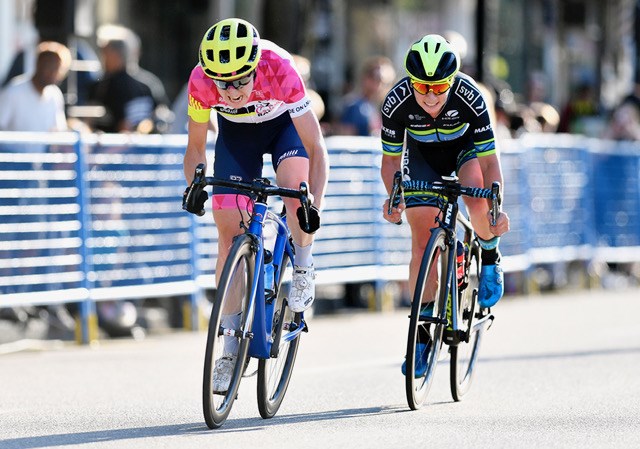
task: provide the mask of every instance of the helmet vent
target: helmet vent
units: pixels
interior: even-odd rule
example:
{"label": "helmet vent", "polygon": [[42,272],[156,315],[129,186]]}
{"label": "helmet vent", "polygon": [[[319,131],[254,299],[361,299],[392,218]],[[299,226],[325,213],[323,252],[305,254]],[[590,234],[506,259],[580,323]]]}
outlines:
{"label": "helmet vent", "polygon": [[247,27],[243,24],[239,24],[237,31],[237,37],[246,37],[248,36],[248,32]]}
{"label": "helmet vent", "polygon": [[256,60],[257,58],[258,50],[258,46],[253,44],[251,54],[249,60],[251,62]]}
{"label": "helmet vent", "polygon": [[206,58],[211,61],[214,61],[214,54],[213,50],[209,49],[207,50],[206,51]]}
{"label": "helmet vent", "polygon": [[244,47],[240,47],[236,48],[236,59],[240,59],[240,58],[244,57],[244,56],[246,52],[246,48]]}
{"label": "helmet vent", "polygon": [[221,50],[219,53],[219,62],[224,64],[230,62],[230,54],[229,50]]}
{"label": "helmet vent", "polygon": [[214,37],[215,31],[217,27],[212,27],[206,37],[206,39],[210,41],[214,39]]}
{"label": "helmet vent", "polygon": [[230,36],[230,27],[229,25],[225,25],[222,29],[220,35],[220,39],[223,40],[229,40]]}

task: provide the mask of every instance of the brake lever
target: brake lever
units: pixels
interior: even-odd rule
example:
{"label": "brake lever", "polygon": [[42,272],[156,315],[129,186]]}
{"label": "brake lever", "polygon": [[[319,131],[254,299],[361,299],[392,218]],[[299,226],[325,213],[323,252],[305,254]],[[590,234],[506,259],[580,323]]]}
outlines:
{"label": "brake lever", "polygon": [[[388,206],[387,214],[390,215],[392,214],[392,209],[398,207],[401,201],[401,195],[402,175],[400,171],[397,171],[394,175],[392,190],[390,196]],[[402,225],[402,218],[394,224],[398,225]]]}
{"label": "brake lever", "polygon": [[492,192],[491,197],[492,205],[491,216],[492,214],[491,225],[496,226],[497,218],[500,212],[500,208],[502,201],[500,190],[500,183],[496,181],[492,185]]}
{"label": "brake lever", "polygon": [[300,199],[301,206],[303,211],[304,223],[300,223],[302,230],[306,233],[310,232],[309,214],[310,204],[308,188],[307,184],[301,181],[299,190],[301,194]]}
{"label": "brake lever", "polygon": [[[186,205],[188,204],[192,204],[196,195],[196,191],[202,188],[206,184],[205,179],[206,166],[202,163],[197,165],[194,173],[194,177],[189,189],[189,190],[182,209],[187,210]],[[204,209],[195,214],[202,217],[205,213]]]}

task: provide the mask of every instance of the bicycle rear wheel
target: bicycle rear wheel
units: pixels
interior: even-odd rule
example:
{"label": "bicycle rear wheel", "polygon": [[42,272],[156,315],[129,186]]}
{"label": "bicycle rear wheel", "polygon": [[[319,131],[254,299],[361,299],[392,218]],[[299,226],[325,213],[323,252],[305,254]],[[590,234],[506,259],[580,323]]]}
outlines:
{"label": "bicycle rear wheel", "polygon": [[469,258],[467,285],[459,294],[459,301],[458,306],[460,327],[464,332],[464,339],[450,349],[451,354],[450,367],[450,385],[452,397],[456,401],[460,401],[465,394],[469,391],[472,381],[484,327],[480,325],[476,326],[479,310],[477,300],[479,285],[479,269],[480,265],[478,244],[473,244],[470,249]]}
{"label": "bicycle rear wheel", "polygon": [[[243,372],[246,366],[247,356],[250,340],[244,331],[251,329],[253,317],[248,316],[252,282],[255,268],[255,255],[250,237],[242,234],[235,240],[225,264],[220,279],[209,323],[204,368],[203,391],[203,410],[207,426],[212,429],[220,427],[226,420],[235,401]],[[227,388],[223,387],[226,382],[221,374],[225,372],[231,377]]]}
{"label": "bicycle rear wheel", "polygon": [[282,263],[283,268],[280,273],[277,290],[277,296],[275,300],[272,333],[273,342],[271,359],[259,359],[258,371],[257,394],[259,411],[262,418],[267,419],[273,417],[277,412],[284,398],[292,374],[300,339],[300,334],[292,338],[292,332],[299,328],[301,321],[301,314],[292,312],[289,308],[286,299],[289,292],[289,285],[284,284],[284,275],[287,268],[293,269],[289,256],[285,253]]}
{"label": "bicycle rear wheel", "polygon": [[[446,243],[446,233],[441,228],[433,230],[422,260],[412,303],[407,343],[405,384],[408,404],[412,410],[417,410],[425,401],[433,381],[435,370],[442,345],[446,302],[447,262],[449,249]],[[431,344],[426,346],[426,369],[420,370],[425,372],[416,373],[416,346],[420,343],[425,343],[425,336],[431,340]],[[426,301],[434,300],[433,312],[426,314],[421,312],[423,298]]]}

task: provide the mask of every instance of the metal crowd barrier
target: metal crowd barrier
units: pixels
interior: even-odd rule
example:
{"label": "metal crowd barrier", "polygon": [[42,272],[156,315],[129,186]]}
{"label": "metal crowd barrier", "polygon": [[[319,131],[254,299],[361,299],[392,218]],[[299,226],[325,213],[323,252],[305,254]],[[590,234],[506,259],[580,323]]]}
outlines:
{"label": "metal crowd barrier", "polygon": [[[84,135],[72,133],[44,134],[0,132],[0,307],[79,302],[79,340],[85,343],[94,339],[97,328],[95,309],[96,301],[152,298],[167,296],[189,296],[186,318],[194,329],[199,324],[198,303],[205,290],[214,288],[217,234],[209,208],[206,216],[198,218],[181,210],[180,203],[184,186],[182,159],[186,136]],[[616,143],[565,135],[531,135],[521,139],[502,142],[502,159],[505,182],[504,206],[511,216],[512,231],[503,237],[501,245],[506,271],[526,272],[539,264],[596,259],[617,262],[640,261],[640,144]],[[379,180],[380,160],[379,141],[370,137],[328,137],[331,171],[323,220],[313,251],[320,284],[375,282],[377,295],[386,281],[406,279],[410,243],[408,226],[391,226],[381,218],[381,207],[387,194]],[[265,159],[265,174],[273,175],[270,162]],[[209,156],[209,174],[214,156],[212,149]]]}

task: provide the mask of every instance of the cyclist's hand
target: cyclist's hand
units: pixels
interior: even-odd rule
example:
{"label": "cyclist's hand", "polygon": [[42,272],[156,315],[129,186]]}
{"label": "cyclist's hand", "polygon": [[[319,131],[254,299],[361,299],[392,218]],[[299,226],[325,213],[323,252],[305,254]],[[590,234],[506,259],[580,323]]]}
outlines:
{"label": "cyclist's hand", "polygon": [[304,232],[308,234],[312,234],[316,232],[320,227],[320,213],[317,207],[312,204],[309,209],[308,228],[309,229],[305,230],[305,226],[304,211],[302,207],[299,207],[296,212],[299,224],[301,228]]}
{"label": "cyclist's hand", "polygon": [[183,210],[186,210],[191,213],[201,216],[205,215],[204,205],[208,198],[208,194],[205,190],[201,190],[198,192],[194,192],[195,197],[188,201],[187,200],[189,192],[192,188],[188,186],[183,194],[182,205]]}
{"label": "cyclist's hand", "polygon": [[397,207],[393,207],[390,214],[388,213],[389,205],[389,199],[386,199],[383,206],[383,218],[387,221],[391,223],[395,223],[397,224],[401,222],[402,218],[402,214],[405,209],[405,203],[401,202]]}
{"label": "cyclist's hand", "polygon": [[498,215],[495,226],[491,225],[492,219],[491,211],[488,211],[487,218],[489,222],[490,228],[491,233],[496,236],[500,236],[504,234],[510,230],[510,220],[508,216],[505,212],[501,211]]}

